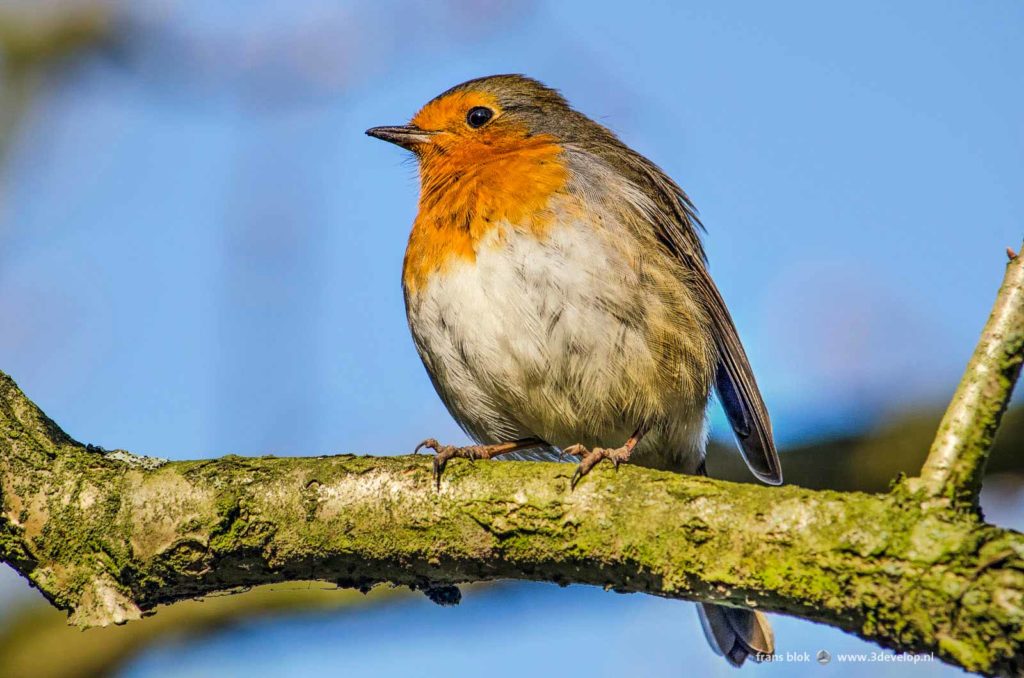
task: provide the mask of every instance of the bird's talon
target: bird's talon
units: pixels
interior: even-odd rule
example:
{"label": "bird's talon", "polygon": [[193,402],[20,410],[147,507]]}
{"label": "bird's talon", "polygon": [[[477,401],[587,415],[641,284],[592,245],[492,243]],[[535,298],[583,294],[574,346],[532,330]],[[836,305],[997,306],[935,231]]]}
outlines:
{"label": "bird's talon", "polygon": [[589,450],[581,445],[575,445],[565,448],[566,453],[582,457],[572,478],[571,486],[573,490],[580,480],[602,461],[607,459],[613,463],[614,468],[617,472],[621,464],[628,462],[632,447],[626,446],[614,449],[604,448],[596,448]]}
{"label": "bird's talon", "polygon": [[559,459],[562,460],[565,455],[581,457],[585,455],[588,451],[585,447],[579,444],[574,444],[562,449],[559,454]]}
{"label": "bird's talon", "polygon": [[532,438],[512,442],[487,445],[454,446],[440,444],[436,439],[430,438],[420,443],[416,448],[414,454],[425,448],[430,448],[434,450],[433,468],[436,484],[440,490],[440,479],[448,461],[454,458],[462,458],[474,462],[479,459],[489,459],[504,454],[537,445],[540,441]]}
{"label": "bird's talon", "polygon": [[432,438],[428,438],[419,443],[414,450],[413,454],[415,455],[420,453],[421,450],[425,448],[430,448],[437,452],[438,448],[442,447],[437,440]]}
{"label": "bird's talon", "polygon": [[584,474],[581,471],[580,466],[577,466],[573,475],[570,481],[570,489],[574,490],[578,483],[582,478]]}
{"label": "bird's talon", "polygon": [[433,469],[433,473],[436,489],[440,491],[440,484],[441,476],[444,470],[445,462],[439,460],[439,456],[435,456],[432,463]]}

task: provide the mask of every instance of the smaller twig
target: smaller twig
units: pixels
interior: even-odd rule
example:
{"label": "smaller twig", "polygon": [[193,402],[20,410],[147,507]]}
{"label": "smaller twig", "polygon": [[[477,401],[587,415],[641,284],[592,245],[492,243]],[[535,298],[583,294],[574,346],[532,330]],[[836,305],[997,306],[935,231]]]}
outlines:
{"label": "smaller twig", "polygon": [[976,506],[981,480],[991,445],[1019,374],[1024,356],[1024,257],[1019,257],[1009,249],[1010,261],[1000,290],[979,342],[943,419],[922,470],[920,480],[928,495],[962,505]]}

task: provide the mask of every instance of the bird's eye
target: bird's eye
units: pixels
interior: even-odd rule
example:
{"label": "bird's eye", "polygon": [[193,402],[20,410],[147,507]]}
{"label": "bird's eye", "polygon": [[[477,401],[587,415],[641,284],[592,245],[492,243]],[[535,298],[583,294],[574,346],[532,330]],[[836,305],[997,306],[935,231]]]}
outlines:
{"label": "bird's eye", "polygon": [[489,108],[477,106],[468,111],[466,120],[468,125],[473,128],[479,128],[488,122],[493,116],[493,111]]}

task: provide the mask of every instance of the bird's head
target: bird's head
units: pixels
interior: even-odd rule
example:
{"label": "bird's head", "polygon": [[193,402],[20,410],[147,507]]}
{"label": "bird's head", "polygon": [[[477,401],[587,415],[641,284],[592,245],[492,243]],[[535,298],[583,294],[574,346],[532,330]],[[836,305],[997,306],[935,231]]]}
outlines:
{"label": "bird's head", "polygon": [[574,111],[559,93],[535,80],[519,75],[496,75],[473,80],[457,85],[428,102],[406,125],[377,127],[367,130],[368,135],[390,142],[412,151],[423,165],[428,166],[442,159],[445,164],[482,164],[518,151],[526,151],[544,145],[564,143],[587,120],[580,114]]}
{"label": "bird's head", "polygon": [[[559,92],[523,75],[494,75],[463,82],[432,99],[405,125],[374,127],[365,133],[412,151],[419,162],[421,185],[417,223],[430,226],[414,230],[409,247],[415,251],[427,234],[444,242],[464,237],[465,253],[475,252],[476,242],[498,224],[543,234],[553,218],[552,198],[562,197],[557,206],[563,217],[570,213],[575,218],[587,211],[612,212],[618,220],[645,220],[657,212],[665,216],[661,221],[675,225],[663,237],[675,248],[704,257],[696,229],[699,224],[691,203],[681,189],[653,163],[628,148],[608,129],[575,110]],[[442,247],[432,241],[419,249],[432,252]],[[424,271],[435,264],[426,262]]]}
{"label": "bird's head", "polygon": [[458,85],[429,101],[406,125],[371,128],[366,133],[412,151],[419,162],[421,188],[419,209],[407,252],[404,282],[407,290],[415,290],[454,253],[465,259],[474,257],[480,242],[494,231],[509,228],[543,234],[552,222],[551,200],[554,196],[566,193],[572,176],[565,148],[566,121],[582,116],[572,110],[560,94],[536,81],[519,75],[500,75],[477,79]]}

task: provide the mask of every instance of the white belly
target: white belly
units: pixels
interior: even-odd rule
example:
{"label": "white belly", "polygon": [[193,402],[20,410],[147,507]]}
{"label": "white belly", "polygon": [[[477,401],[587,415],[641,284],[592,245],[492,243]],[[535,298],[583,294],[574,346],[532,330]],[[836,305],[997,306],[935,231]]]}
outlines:
{"label": "white belly", "polygon": [[643,421],[659,423],[649,443],[674,448],[665,452],[673,456],[699,457],[703,449],[703,421],[708,387],[696,395],[684,387],[686,365],[665,365],[665,351],[651,350],[651,322],[665,322],[672,313],[663,299],[646,287],[651,283],[631,257],[629,242],[611,243],[588,226],[574,223],[559,225],[542,241],[531,234],[509,232],[499,241],[481,243],[476,260],[453,263],[409,299],[409,320],[417,347],[442,399],[466,431],[479,442],[500,442],[534,435],[559,448],[572,444],[620,446]]}

